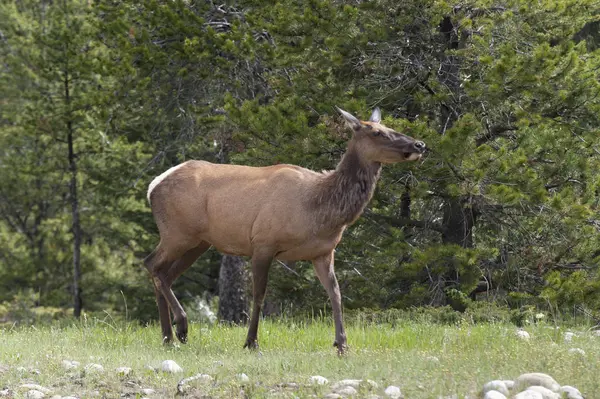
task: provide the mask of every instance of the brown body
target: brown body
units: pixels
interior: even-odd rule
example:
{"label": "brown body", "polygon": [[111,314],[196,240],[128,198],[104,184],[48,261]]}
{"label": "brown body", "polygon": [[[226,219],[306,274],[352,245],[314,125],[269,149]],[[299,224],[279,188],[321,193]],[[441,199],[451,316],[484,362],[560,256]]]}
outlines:
{"label": "brown body", "polygon": [[345,155],[335,171],[319,173],[293,165],[278,165],[266,167],[254,167],[214,164],[202,161],[189,161],[169,170],[154,180],[150,186],[148,196],[161,238],[160,244],[144,262],[153,277],[164,341],[172,341],[172,333],[169,307],[173,312],[179,339],[185,343],[187,336],[187,317],[170,288],[175,279],[212,245],[222,253],[251,256],[252,260],[254,305],[245,347],[257,348],[257,333],[260,310],[266,289],[268,271],[273,259],[313,261],[317,275],[331,298],[336,330],[336,344],[340,352],[344,352],[346,340],[342,322],[341,298],[333,267],[333,253],[342,236],[344,229],[358,218],[371,197],[383,163],[399,162],[418,159],[424,149],[424,144],[379,124],[379,111],[375,110],[370,122],[361,122],[345,111],[341,111],[354,133]]}

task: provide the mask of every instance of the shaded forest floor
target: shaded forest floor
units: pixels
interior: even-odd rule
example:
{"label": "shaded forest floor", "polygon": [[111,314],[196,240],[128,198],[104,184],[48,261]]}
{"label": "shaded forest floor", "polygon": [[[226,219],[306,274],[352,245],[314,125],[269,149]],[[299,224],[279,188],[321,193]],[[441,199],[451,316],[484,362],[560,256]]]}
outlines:
{"label": "shaded forest floor", "polygon": [[[21,327],[0,329],[0,389],[12,397],[23,397],[27,388],[20,388],[24,383],[38,384],[48,389],[47,398],[53,395],[114,398],[123,397],[175,397],[180,379],[201,373],[211,375],[211,381],[199,379],[186,385],[184,397],[325,397],[336,382],[343,379],[371,379],[377,385],[362,384],[357,397],[382,396],[387,385],[399,385],[405,398],[477,397],[486,382],[496,379],[513,379],[525,372],[543,372],[551,375],[562,385],[571,385],[580,389],[586,398],[600,393],[600,337],[590,331],[570,329],[575,334],[571,341],[565,340],[566,328],[538,325],[525,328],[532,337],[528,340],[518,339],[515,327],[510,325],[472,325],[446,326],[412,323],[396,325],[349,325],[347,330],[351,351],[340,359],[332,346],[333,328],[328,322],[312,322],[305,325],[290,322],[264,321],[259,330],[260,354],[241,349],[247,328],[191,324],[189,344],[163,347],[158,326],[142,327],[132,324],[113,324],[96,321],[64,327]],[[157,370],[166,359],[175,361],[184,371],[179,373],[167,373]],[[324,385],[310,384],[309,378],[316,375],[324,376],[330,381]],[[115,371],[120,367],[131,367],[130,374]],[[80,362],[79,366],[69,369],[66,361]],[[100,364],[104,370],[98,370],[88,364]],[[577,347],[585,352],[570,350]]]}

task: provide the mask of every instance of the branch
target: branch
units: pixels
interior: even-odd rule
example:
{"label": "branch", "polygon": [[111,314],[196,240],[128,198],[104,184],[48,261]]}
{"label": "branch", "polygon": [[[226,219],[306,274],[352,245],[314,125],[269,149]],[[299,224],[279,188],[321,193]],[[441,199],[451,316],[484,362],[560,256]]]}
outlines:
{"label": "branch", "polygon": [[489,128],[489,133],[483,136],[476,138],[476,146],[480,146],[488,142],[493,140],[498,137],[510,137],[510,135],[506,133],[518,130],[517,126],[509,125],[496,125]]}
{"label": "branch", "polygon": [[385,222],[392,226],[397,228],[408,227],[417,227],[432,230],[440,233],[444,233],[446,229],[442,225],[426,221],[410,219],[411,218],[396,217],[388,216],[374,213],[370,210],[365,211],[366,216],[372,219]]}

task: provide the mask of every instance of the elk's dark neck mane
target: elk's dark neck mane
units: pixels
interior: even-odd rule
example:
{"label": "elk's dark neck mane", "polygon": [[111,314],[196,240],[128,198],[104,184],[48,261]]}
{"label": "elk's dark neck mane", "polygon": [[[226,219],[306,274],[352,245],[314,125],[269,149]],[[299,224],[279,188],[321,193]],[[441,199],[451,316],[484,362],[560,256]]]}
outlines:
{"label": "elk's dark neck mane", "polygon": [[381,171],[381,163],[371,162],[363,160],[354,145],[350,143],[347,151],[334,171],[327,172],[319,188],[317,198],[318,216],[322,223],[331,227],[340,227],[354,222],[362,213],[372,196]]}

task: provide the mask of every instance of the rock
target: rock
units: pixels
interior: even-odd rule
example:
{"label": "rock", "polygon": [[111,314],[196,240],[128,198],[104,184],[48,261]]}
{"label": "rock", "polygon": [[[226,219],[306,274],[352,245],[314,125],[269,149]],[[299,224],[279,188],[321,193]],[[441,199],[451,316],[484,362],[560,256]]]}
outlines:
{"label": "rock", "polygon": [[543,399],[543,395],[535,391],[527,390],[522,392],[521,392],[514,396],[514,399]]}
{"label": "rock", "polygon": [[386,396],[391,397],[389,398],[397,399],[402,397],[402,394],[400,388],[396,386],[391,385],[386,388],[384,392]]}
{"label": "rock", "polygon": [[42,392],[38,390],[33,390],[35,389],[27,391],[24,397],[28,399],[41,399],[45,397],[45,394]]}
{"label": "rock", "polygon": [[236,377],[238,380],[239,381],[243,383],[246,383],[250,381],[250,378],[244,373],[239,373],[241,374],[237,374]]}
{"label": "rock", "polygon": [[503,380],[503,381],[505,385],[509,391],[513,389],[515,384],[516,383],[512,380]]}
{"label": "rock", "polygon": [[571,354],[575,354],[578,355],[585,356],[586,354],[584,350],[580,348],[571,348],[567,351]]}
{"label": "rock", "polygon": [[338,394],[334,393],[329,393],[331,394],[328,394],[323,398],[328,399],[337,399],[342,398],[342,396]]}
{"label": "rock", "polygon": [[560,391],[566,399],[583,399],[583,395],[581,393],[577,388],[571,386],[565,385],[567,386],[561,386]]}
{"label": "rock", "polygon": [[517,330],[516,335],[519,339],[525,340],[529,340],[530,339],[530,335],[527,331],[523,330]]}
{"label": "rock", "polygon": [[317,385],[324,385],[328,383],[328,382],[327,378],[317,375],[315,376],[311,376],[309,379],[310,384]]}
{"label": "rock", "polygon": [[346,379],[338,382],[334,384],[332,388],[335,390],[337,390],[341,388],[349,386],[355,389],[358,389],[362,381],[363,380],[353,379]]}
{"label": "rock", "polygon": [[164,360],[161,365],[161,369],[163,372],[172,373],[178,373],[183,372],[183,370],[175,361],[171,360]]}
{"label": "rock", "polygon": [[592,330],[592,335],[597,336],[595,337],[600,337],[600,330],[594,330],[593,332]]}
{"label": "rock", "polygon": [[80,363],[76,361],[64,360],[62,362],[63,367],[67,370],[76,369],[80,366]]}
{"label": "rock", "polygon": [[213,381],[213,377],[207,374],[197,374],[197,375],[190,377],[185,378],[180,381],[177,386],[177,392],[179,393],[183,393],[189,388],[188,384],[194,381],[197,381],[203,383],[209,382]]}
{"label": "rock", "polygon": [[546,374],[540,373],[526,373],[518,377],[515,381],[515,386],[514,388],[517,392],[522,391],[532,386],[541,386],[547,388],[553,392],[558,392],[560,389],[560,385],[550,376]]}
{"label": "rock", "polygon": [[357,394],[358,393],[356,389],[354,387],[350,386],[346,386],[336,391],[338,394],[344,396],[353,396]]}
{"label": "rock", "polygon": [[140,392],[145,395],[153,395],[155,392],[155,390],[150,388],[143,388],[145,389],[141,389]]}
{"label": "rock", "polygon": [[571,332],[565,332],[564,337],[564,341],[567,342],[571,342],[575,334]]}
{"label": "rock", "polygon": [[369,388],[376,389],[378,388],[378,384],[375,381],[368,379],[365,382],[371,387]]}
{"label": "rock", "polygon": [[483,388],[483,392],[484,394],[488,392],[489,391],[495,391],[499,392],[505,396],[509,396],[509,390],[503,380],[494,380],[485,384]]}
{"label": "rock", "polygon": [[89,373],[100,373],[104,372],[104,368],[102,365],[94,363],[90,363],[85,366],[85,371]]}
{"label": "rock", "polygon": [[560,395],[559,394],[554,392],[547,388],[540,386],[532,386],[527,389],[527,391],[533,391],[537,392],[541,394],[543,399],[560,399]]}
{"label": "rock", "polygon": [[484,396],[483,399],[505,399],[508,397],[502,393],[498,391],[494,390],[488,390],[490,391],[486,391]]}
{"label": "rock", "polygon": [[12,392],[8,389],[2,389],[4,390],[0,390],[0,397],[10,397],[12,396]]}
{"label": "rock", "polygon": [[51,390],[40,385],[36,384],[31,384],[27,383],[29,384],[24,384],[20,386],[20,388],[28,390],[34,390],[39,391],[45,394],[47,394],[51,393]]}
{"label": "rock", "polygon": [[118,375],[123,377],[126,376],[130,375],[132,373],[132,369],[129,367],[120,367],[115,370],[117,374]]}

